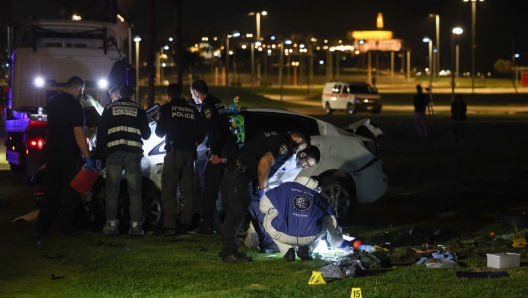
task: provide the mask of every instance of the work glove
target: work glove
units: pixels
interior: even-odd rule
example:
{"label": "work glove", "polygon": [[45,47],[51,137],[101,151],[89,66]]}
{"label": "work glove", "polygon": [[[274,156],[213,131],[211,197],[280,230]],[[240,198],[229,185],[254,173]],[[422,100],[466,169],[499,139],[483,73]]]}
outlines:
{"label": "work glove", "polygon": [[96,159],[95,162],[95,166],[98,171],[101,171],[102,169],[102,160],[100,159]]}
{"label": "work glove", "polygon": [[86,163],[83,168],[84,168],[88,171],[89,171],[93,168],[94,164],[94,162],[92,158],[90,157],[86,157],[85,160]]}

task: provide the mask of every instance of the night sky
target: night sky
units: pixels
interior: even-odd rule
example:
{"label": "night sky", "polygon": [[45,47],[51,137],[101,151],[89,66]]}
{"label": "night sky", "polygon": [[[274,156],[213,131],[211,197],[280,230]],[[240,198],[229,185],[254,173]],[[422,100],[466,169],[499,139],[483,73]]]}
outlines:
{"label": "night sky", "polygon": [[[266,10],[269,15],[261,17],[261,37],[273,35],[287,37],[294,35],[312,34],[319,39],[342,40],[346,43],[346,32],[354,30],[375,30],[377,12],[382,12],[384,16],[385,29],[394,31],[395,38],[403,39],[406,47],[412,48],[413,65],[423,61],[428,54],[428,46],[421,41],[425,35],[435,39],[435,19],[429,17],[430,12],[440,14],[442,67],[446,69],[449,65],[451,38],[451,29],[456,26],[462,27],[465,32],[460,37],[460,59],[461,71],[470,71],[471,39],[471,3],[460,0],[371,0],[367,1],[343,0],[266,0],[259,1],[239,0],[221,1],[217,0],[183,0],[183,24],[184,44],[189,45],[197,43],[202,36],[223,36],[234,31],[256,34],[255,16],[249,16],[248,12]],[[478,71],[489,71],[493,69],[493,63],[498,59],[511,59],[513,52],[521,54],[516,61],[517,65],[528,65],[528,0],[487,0],[477,3],[476,67]],[[55,0],[21,0],[13,1],[13,23],[18,24],[24,23],[32,14],[41,19],[57,16],[58,12]],[[174,7],[169,0],[156,0],[158,16],[157,23],[159,39],[170,36],[174,30],[173,14]],[[135,23],[134,34],[146,35],[149,5],[146,0],[134,0],[130,13]]]}

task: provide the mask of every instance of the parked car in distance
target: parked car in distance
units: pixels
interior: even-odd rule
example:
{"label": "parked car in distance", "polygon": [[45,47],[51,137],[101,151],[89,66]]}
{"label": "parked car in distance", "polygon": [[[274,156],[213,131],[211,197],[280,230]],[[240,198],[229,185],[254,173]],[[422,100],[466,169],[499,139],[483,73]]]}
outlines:
{"label": "parked car in distance", "polygon": [[377,92],[377,90],[368,84],[361,82],[327,82],[324,87],[322,97],[322,106],[328,115],[334,111],[339,110],[343,110],[350,114],[354,114],[360,111],[369,111],[374,114],[380,113],[382,108],[381,97]]}

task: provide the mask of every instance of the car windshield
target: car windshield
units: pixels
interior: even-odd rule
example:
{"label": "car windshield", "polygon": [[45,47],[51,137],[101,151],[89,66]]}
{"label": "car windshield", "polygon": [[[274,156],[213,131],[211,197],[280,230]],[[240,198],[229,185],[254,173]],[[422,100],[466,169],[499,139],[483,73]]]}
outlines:
{"label": "car windshield", "polygon": [[351,84],[349,85],[350,93],[355,94],[353,93],[375,94],[377,93],[376,90],[369,85],[367,84]]}

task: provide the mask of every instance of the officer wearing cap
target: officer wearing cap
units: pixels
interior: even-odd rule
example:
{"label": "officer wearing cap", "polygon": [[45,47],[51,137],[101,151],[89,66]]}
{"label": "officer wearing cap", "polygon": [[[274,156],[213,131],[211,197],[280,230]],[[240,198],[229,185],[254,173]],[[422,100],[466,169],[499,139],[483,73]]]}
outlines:
{"label": "officer wearing cap", "polygon": [[[169,236],[186,233],[191,223],[193,196],[192,187],[194,176],[194,162],[196,154],[196,147],[203,139],[202,122],[197,109],[189,105],[187,101],[182,98],[183,93],[180,84],[171,84],[166,88],[167,103],[160,107],[160,113],[155,132],[158,137],[165,137],[165,148],[166,152],[161,179],[161,198],[165,215],[164,220],[164,235]],[[177,195],[178,182],[180,186],[181,197],[184,201],[178,202]],[[178,217],[181,211],[180,224],[178,228]]]}
{"label": "officer wearing cap", "polygon": [[[245,256],[238,252],[239,243],[237,235],[241,226],[246,212],[252,200],[255,196],[255,190],[259,190],[261,196],[268,188],[268,179],[272,166],[276,163],[282,163],[294,153],[305,148],[309,142],[308,136],[302,132],[280,133],[269,131],[261,134],[249,140],[228,162],[224,180],[227,184],[228,194],[226,199],[227,209],[223,230],[223,249],[221,254],[223,262],[230,263],[239,263],[252,261],[253,259]],[[255,228],[259,225],[254,224]]]}
{"label": "officer wearing cap", "polygon": [[204,177],[204,190],[203,194],[200,214],[201,220],[200,227],[194,231],[198,233],[209,234],[213,233],[213,216],[220,187],[226,164],[223,162],[223,158],[229,160],[238,147],[230,130],[230,124],[227,115],[227,110],[219,99],[209,94],[208,85],[202,80],[195,80],[190,87],[191,94],[193,99],[197,105],[201,104],[201,115],[207,125],[206,145],[208,148],[208,160],[205,166]]}

